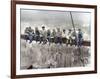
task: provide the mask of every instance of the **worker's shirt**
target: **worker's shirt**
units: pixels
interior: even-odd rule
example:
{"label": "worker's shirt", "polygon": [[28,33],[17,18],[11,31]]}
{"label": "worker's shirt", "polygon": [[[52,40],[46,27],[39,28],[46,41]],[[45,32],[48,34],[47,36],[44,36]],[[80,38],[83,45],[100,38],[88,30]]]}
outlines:
{"label": "worker's shirt", "polygon": [[72,33],[70,32],[68,32],[67,37],[67,39],[70,39],[72,37]]}
{"label": "worker's shirt", "polygon": [[29,33],[28,28],[26,28],[25,31],[25,35],[28,35]]}
{"label": "worker's shirt", "polygon": [[60,31],[56,33],[57,38],[58,37],[62,37],[62,31],[61,33]]}
{"label": "worker's shirt", "polygon": [[68,37],[66,36],[67,34],[66,33],[62,33],[62,37],[64,38]]}
{"label": "worker's shirt", "polygon": [[35,33],[36,36],[39,36],[40,34],[39,30],[36,30]]}
{"label": "worker's shirt", "polygon": [[78,38],[81,39],[83,38],[83,36],[82,32],[79,32],[78,34]]}
{"label": "worker's shirt", "polygon": [[73,32],[71,37],[74,41],[77,37],[77,33]]}
{"label": "worker's shirt", "polygon": [[54,38],[56,36],[56,32],[52,32],[51,37],[52,38]]}
{"label": "worker's shirt", "polygon": [[46,30],[41,30],[41,32],[40,36],[43,37],[47,37],[47,33]]}
{"label": "worker's shirt", "polygon": [[47,36],[50,36],[52,34],[49,32],[47,32]]}

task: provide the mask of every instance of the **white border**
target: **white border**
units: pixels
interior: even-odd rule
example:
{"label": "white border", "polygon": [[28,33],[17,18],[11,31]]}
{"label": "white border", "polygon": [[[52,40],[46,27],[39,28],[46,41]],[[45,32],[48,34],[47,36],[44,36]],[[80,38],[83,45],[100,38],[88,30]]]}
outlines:
{"label": "white border", "polygon": [[[17,4],[16,7],[16,75],[20,75],[31,74],[36,74],[51,73],[68,72],[84,71],[94,70],[94,55],[95,57],[94,52],[94,9],[82,8],[75,8],[67,7],[69,8],[63,7],[59,7],[49,6],[45,6],[31,5],[25,5]],[[20,70],[20,8],[30,9],[34,9],[49,10],[53,10],[68,11],[78,11],[87,12],[91,12],[91,51],[92,49],[91,54],[91,65],[88,67],[80,67],[66,68],[62,68],[48,69],[39,69],[25,70]]]}

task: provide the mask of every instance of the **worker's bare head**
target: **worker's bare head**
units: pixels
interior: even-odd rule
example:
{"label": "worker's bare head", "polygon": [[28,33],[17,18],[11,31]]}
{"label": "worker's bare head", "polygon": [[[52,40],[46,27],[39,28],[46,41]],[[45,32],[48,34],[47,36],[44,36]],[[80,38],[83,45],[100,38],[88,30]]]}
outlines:
{"label": "worker's bare head", "polygon": [[65,28],[64,30],[63,28],[63,32],[66,32]]}
{"label": "worker's bare head", "polygon": [[73,30],[69,29],[69,33],[70,32]]}
{"label": "worker's bare head", "polygon": [[31,29],[31,26],[29,26],[29,29]]}
{"label": "worker's bare head", "polygon": [[78,29],[79,33],[81,30],[82,29]]}

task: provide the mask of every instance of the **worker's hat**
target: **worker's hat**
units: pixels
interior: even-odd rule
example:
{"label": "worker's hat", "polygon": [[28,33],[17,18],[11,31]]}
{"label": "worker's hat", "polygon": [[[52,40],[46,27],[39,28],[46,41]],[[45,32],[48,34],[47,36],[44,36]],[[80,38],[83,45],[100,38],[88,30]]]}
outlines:
{"label": "worker's hat", "polygon": [[45,28],[45,26],[42,26],[42,28]]}

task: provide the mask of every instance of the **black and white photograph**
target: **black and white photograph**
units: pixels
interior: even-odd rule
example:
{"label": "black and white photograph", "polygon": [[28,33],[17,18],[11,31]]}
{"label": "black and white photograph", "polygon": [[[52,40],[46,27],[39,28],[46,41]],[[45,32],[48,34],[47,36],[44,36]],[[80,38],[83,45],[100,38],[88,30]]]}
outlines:
{"label": "black and white photograph", "polygon": [[20,42],[21,40],[20,58],[21,63],[20,65],[20,69],[42,69],[49,68],[47,69],[54,68],[58,68],[77,67],[84,67],[89,66],[90,62],[91,63],[90,59],[91,57],[91,53],[90,49],[91,45],[91,13],[89,12],[70,11],[62,11],[48,10],[30,9],[22,9],[24,8],[20,9],[20,18],[21,26],[20,24],[21,32],[20,30],[21,35]]}

